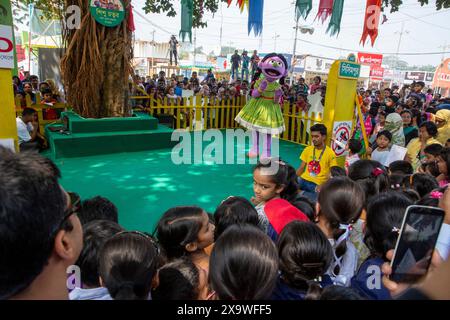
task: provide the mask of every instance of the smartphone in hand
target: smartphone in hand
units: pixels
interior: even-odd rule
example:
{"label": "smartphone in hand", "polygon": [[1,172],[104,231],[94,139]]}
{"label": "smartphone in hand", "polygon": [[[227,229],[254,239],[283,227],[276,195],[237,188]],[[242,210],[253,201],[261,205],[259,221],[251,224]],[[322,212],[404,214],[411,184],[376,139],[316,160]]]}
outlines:
{"label": "smartphone in hand", "polygon": [[407,208],[395,249],[394,256],[391,262],[392,272],[389,278],[396,282],[411,283],[415,282],[427,273],[444,218],[445,212],[441,209],[432,207],[412,205]]}

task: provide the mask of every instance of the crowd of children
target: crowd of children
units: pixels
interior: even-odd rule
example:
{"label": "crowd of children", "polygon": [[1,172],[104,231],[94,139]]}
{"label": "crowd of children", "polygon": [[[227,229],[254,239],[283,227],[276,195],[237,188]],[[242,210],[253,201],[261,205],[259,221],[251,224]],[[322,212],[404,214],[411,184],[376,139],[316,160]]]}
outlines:
{"label": "crowd of children", "polygon": [[[51,161],[36,154],[24,153],[16,154],[0,147],[0,258],[0,299],[61,299],[69,297],[74,300],[167,300],[188,299],[193,300],[272,299],[276,300],[359,299],[393,299],[392,284],[382,276],[388,254],[395,246],[406,208],[413,203],[443,208],[447,214],[435,249],[441,260],[447,260],[450,246],[450,192],[446,184],[450,162],[450,148],[426,147],[427,161],[436,163],[441,182],[428,172],[428,163],[417,173],[408,161],[395,161],[387,168],[375,160],[348,161],[347,170],[337,170],[334,153],[324,143],[327,133],[323,126],[317,125],[310,130],[314,144],[303,151],[299,171],[279,158],[270,158],[253,168],[253,198],[234,196],[224,199],[212,214],[197,206],[176,206],[163,213],[153,234],[126,230],[118,224],[118,212],[113,203],[100,196],[80,202],[76,194],[68,193],[59,185],[60,171]],[[392,140],[392,134],[382,130],[377,137],[379,152]],[[80,280],[67,279],[67,268],[74,265],[80,269]],[[360,145],[349,141],[350,156],[357,154]],[[65,284],[74,282],[76,287],[69,291]],[[276,163],[278,170],[270,171]]]}

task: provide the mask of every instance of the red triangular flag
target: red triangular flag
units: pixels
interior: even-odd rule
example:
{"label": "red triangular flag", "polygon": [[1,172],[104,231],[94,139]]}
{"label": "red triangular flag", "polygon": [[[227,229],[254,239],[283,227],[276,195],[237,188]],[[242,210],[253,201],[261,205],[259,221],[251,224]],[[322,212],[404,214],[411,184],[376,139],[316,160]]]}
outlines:
{"label": "red triangular flag", "polygon": [[378,28],[380,19],[381,9],[381,0],[367,0],[365,15],[364,27],[362,36],[360,42],[364,46],[368,35],[370,37],[372,46],[372,48],[378,35]]}

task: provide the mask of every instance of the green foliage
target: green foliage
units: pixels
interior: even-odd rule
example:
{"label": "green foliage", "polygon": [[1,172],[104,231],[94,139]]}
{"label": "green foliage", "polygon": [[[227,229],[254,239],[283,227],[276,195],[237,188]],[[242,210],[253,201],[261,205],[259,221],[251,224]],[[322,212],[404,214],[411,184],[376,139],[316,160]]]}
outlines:
{"label": "green foliage", "polygon": [[[207,22],[202,20],[205,12],[210,12],[213,14],[217,12],[219,4],[219,2],[228,2],[225,0],[193,0],[193,28],[202,28],[207,27]],[[178,0],[147,0],[143,9],[147,13],[164,13],[170,17],[175,17],[177,13],[174,8],[174,1]]]}
{"label": "green foliage", "polygon": [[[401,6],[404,2],[401,0],[384,0],[382,1],[384,9],[385,8],[390,8],[390,12],[392,13],[398,11]],[[436,10],[440,10],[444,8],[450,8],[450,0],[436,0]],[[421,5],[421,6],[429,4],[429,0],[417,0]]]}

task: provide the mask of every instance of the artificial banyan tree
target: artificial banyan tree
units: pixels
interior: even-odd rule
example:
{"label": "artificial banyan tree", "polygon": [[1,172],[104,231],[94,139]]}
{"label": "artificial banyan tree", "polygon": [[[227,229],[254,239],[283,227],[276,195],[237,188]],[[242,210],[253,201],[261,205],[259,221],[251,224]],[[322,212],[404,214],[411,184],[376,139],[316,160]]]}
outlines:
{"label": "artificial banyan tree", "polygon": [[[106,27],[96,22],[89,9],[89,0],[65,0],[65,8],[75,4],[81,8],[81,23],[79,28],[72,29],[64,28],[63,33],[63,38],[65,45],[65,52],[61,60],[61,72],[66,94],[67,103],[80,115],[87,118],[115,117],[130,116],[131,112],[127,99],[129,77],[132,71],[131,62],[133,55],[132,33],[128,27],[128,9],[124,20],[116,27]],[[130,0],[122,0],[124,8],[128,8]]]}

